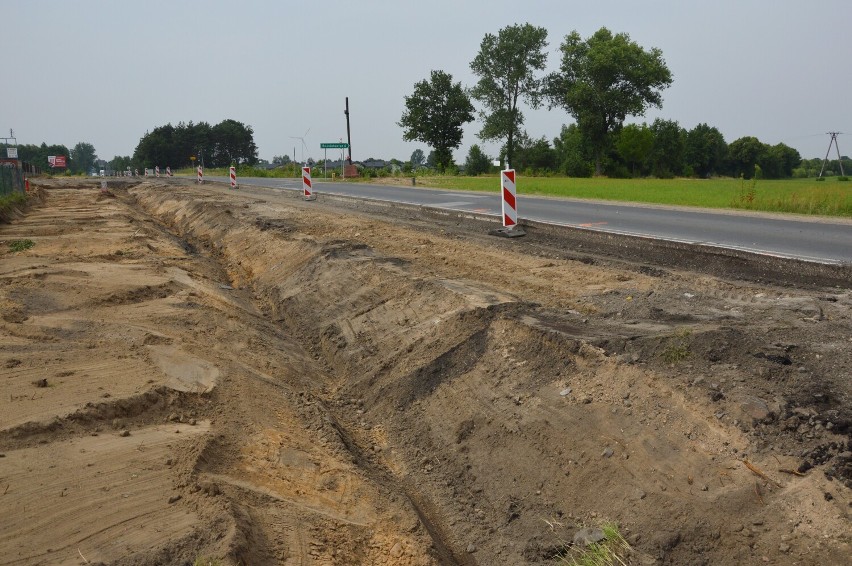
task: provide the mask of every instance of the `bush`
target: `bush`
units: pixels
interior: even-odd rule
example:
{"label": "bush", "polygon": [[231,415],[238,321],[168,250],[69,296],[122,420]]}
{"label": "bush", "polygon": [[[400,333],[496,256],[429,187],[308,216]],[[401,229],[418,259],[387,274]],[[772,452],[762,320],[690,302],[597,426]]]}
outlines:
{"label": "bush", "polygon": [[618,163],[612,163],[607,167],[606,174],[609,178],[627,179],[632,177],[632,173],[625,165]]}
{"label": "bush", "polygon": [[32,240],[28,239],[24,239],[22,240],[14,240],[9,242],[8,244],[10,251],[15,252],[20,252],[32,248],[35,244]]}

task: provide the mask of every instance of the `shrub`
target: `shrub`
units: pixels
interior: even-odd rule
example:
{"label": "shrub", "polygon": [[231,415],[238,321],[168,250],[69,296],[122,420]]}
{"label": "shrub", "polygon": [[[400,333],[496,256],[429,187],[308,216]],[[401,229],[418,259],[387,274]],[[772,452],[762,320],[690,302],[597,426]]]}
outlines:
{"label": "shrub", "polygon": [[20,252],[32,248],[35,244],[32,240],[28,239],[21,240],[13,240],[8,243],[10,251],[15,252]]}

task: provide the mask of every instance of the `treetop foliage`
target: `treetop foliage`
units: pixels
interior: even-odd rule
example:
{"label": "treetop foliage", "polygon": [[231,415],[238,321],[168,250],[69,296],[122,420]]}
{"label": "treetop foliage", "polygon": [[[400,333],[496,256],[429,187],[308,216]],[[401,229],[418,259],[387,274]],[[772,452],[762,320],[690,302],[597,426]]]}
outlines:
{"label": "treetop foliage", "polygon": [[544,90],[552,105],[561,107],[574,117],[581,131],[595,152],[596,170],[600,173],[604,153],[610,140],[610,134],[620,129],[627,116],[642,116],[649,106],[662,106],[662,91],[672,83],[672,76],[659,49],[645,50],[623,33],[613,35],[607,28],[603,27],[585,41],[576,30],[566,36],[560,47],[562,57],[559,71],[552,73],[546,78]]}
{"label": "treetop foliage", "polygon": [[405,97],[405,109],[398,124],[404,129],[403,139],[410,141],[417,140],[428,144],[435,149],[438,169],[443,170],[452,163],[452,149],[460,147],[463,134],[463,124],[474,120],[474,108],[460,82],[453,84],[451,75],[442,71],[432,70],[430,80],[421,80],[415,84],[413,94]]}
{"label": "treetop foliage", "polygon": [[540,103],[541,80],[535,73],[544,69],[546,64],[547,30],[527,23],[508,26],[500,30],[497,35],[486,34],[480,45],[480,50],[470,65],[472,71],[479,79],[470,94],[486,108],[480,114],[484,124],[478,136],[484,140],[506,139],[506,155],[509,162],[513,160],[515,138],[525,119],[518,106],[519,101],[523,100],[535,109]]}
{"label": "treetop foliage", "polygon": [[212,127],[206,122],[192,123],[180,123],[176,126],[168,124],[156,128],[142,137],[134,152],[133,162],[147,168],[158,166],[184,167],[193,165],[191,157],[196,157],[195,163],[211,167],[224,167],[234,164],[244,164],[254,165],[257,161],[257,147],[254,142],[252,128],[232,119],[227,119]]}

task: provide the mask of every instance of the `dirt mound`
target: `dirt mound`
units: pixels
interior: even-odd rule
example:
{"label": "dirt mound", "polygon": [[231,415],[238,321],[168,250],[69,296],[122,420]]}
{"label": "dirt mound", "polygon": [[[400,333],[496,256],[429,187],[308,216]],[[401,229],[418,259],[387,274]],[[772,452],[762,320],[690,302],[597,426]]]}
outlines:
{"label": "dirt mound", "polygon": [[[531,234],[524,246],[471,233],[451,218],[442,224],[380,209],[351,214],[332,203],[307,203],[271,192],[252,194],[155,182],[113,188],[116,199],[100,199],[96,190],[51,188],[47,206],[6,231],[34,236],[35,248],[2,257],[0,298],[4,306],[4,387],[21,408],[0,420],[0,477],[26,484],[22,471],[58,450],[77,455],[57,474],[46,468],[38,480],[62,495],[61,478],[90,463],[95,474],[82,473],[73,499],[50,500],[55,509],[83,509],[126,549],[90,534],[60,531],[54,543],[16,522],[0,525],[14,534],[4,545],[26,545],[14,563],[35,563],[48,546],[50,560],[139,563],[190,562],[201,557],[250,564],[523,564],[552,561],[589,533],[580,529],[614,520],[635,550],[628,561],[639,564],[840,563],[849,552],[849,319],[852,294],[845,288],[778,288],[597,257],[592,249],[566,259],[564,242]],[[177,528],[166,536],[119,504],[111,516],[97,509],[126,494],[150,519],[175,521]],[[134,521],[135,537],[114,534],[125,521]],[[22,490],[12,504],[19,510],[32,494]],[[139,460],[150,444],[154,459]]]}

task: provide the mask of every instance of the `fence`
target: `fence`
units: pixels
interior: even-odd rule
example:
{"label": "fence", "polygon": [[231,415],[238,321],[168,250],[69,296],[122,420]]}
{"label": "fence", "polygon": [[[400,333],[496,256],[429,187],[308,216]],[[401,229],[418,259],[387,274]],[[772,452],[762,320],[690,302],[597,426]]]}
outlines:
{"label": "fence", "polygon": [[7,163],[0,163],[0,197],[4,197],[16,193],[25,194],[25,183],[23,171],[16,163]]}

